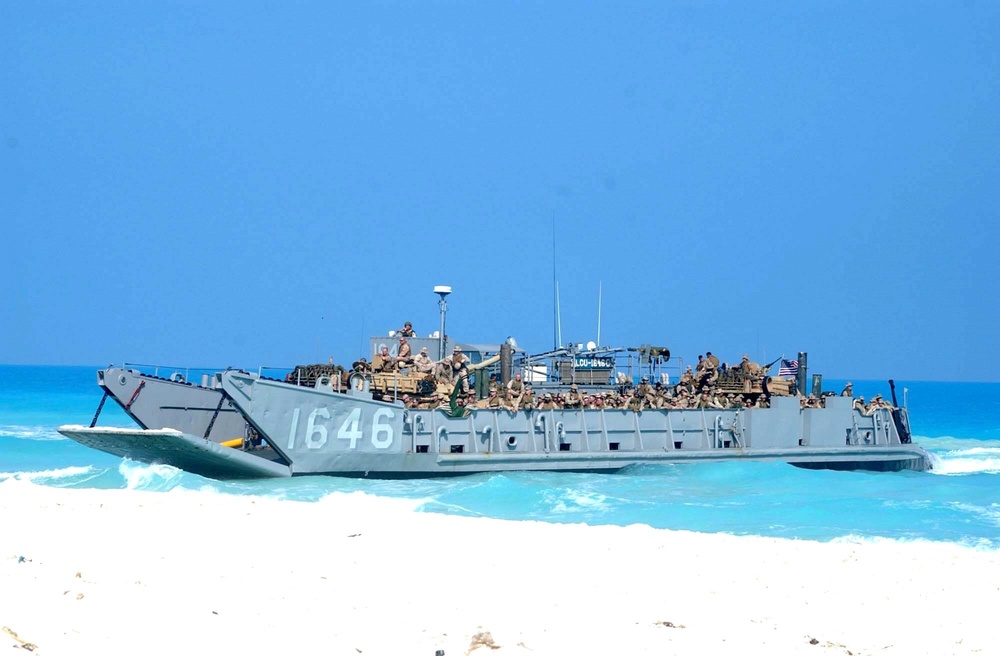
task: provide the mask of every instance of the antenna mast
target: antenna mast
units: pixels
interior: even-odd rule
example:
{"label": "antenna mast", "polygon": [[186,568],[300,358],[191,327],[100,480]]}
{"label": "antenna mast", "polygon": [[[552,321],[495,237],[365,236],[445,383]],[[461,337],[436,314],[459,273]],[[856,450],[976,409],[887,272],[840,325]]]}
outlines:
{"label": "antenna mast", "polygon": [[556,249],[555,230],[554,211],[552,217],[552,249],[551,253],[552,261],[552,272],[554,288],[554,297],[553,336],[554,342],[553,349],[560,349],[561,337],[561,332],[559,314],[559,300],[558,283],[556,279],[556,266],[555,259]]}
{"label": "antenna mast", "polygon": [[556,335],[557,341],[556,348],[559,348],[562,343],[561,330],[561,318],[559,294],[558,280],[555,284],[556,294],[556,328],[557,332]]}
{"label": "antenna mast", "polygon": [[598,311],[597,334],[597,346],[599,347],[601,343],[601,315],[602,293],[602,281],[599,281],[599,290]]}
{"label": "antenna mast", "polygon": [[440,314],[439,349],[439,360],[444,358],[445,344],[446,340],[445,325],[445,320],[447,307],[446,298],[452,291],[452,287],[448,286],[439,285],[434,287],[434,293],[438,294],[440,298],[439,302]]}

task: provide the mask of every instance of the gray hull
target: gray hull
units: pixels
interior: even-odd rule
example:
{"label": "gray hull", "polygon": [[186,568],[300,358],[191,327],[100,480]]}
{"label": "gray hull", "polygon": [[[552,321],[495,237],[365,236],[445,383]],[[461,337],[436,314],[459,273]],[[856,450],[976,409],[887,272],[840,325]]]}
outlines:
{"label": "gray hull", "polygon": [[[142,462],[166,464],[217,479],[273,477],[315,474],[389,478],[442,476],[503,471],[556,471],[611,472],[636,464],[710,462],[741,460],[784,461],[801,467],[882,471],[925,470],[931,467],[929,455],[917,445],[909,444],[906,410],[878,410],[869,416],[853,409],[850,398],[828,397],[826,407],[801,409],[795,397],[773,397],[771,408],[711,410],[536,410],[530,411],[476,410],[459,419],[442,410],[414,410],[372,399],[368,392],[339,393],[330,388],[306,388],[230,370],[222,374],[219,387],[207,387],[150,376],[126,369],[110,368],[98,373],[101,386],[144,428],[126,429],[63,426],[59,432],[89,447]],[[250,426],[264,441],[260,448],[227,447],[219,443],[243,437]]]}
{"label": "gray hull", "polygon": [[782,460],[802,467],[886,471],[930,469],[929,456],[920,446],[904,443],[889,409],[865,415],[851,408],[851,398],[829,398],[825,408],[800,409],[796,397],[773,397],[772,407],[743,410],[536,410],[532,411],[478,410],[458,419],[441,410],[414,410],[370,399],[369,394],[342,394],[322,389],[303,388],[228,371],[222,377],[222,387],[238,409],[290,467],[292,475],[319,474],[384,477],[419,477],[519,470],[556,471],[614,471],[634,464],[738,460]]}
{"label": "gray hull", "polygon": [[220,389],[202,386],[187,382],[152,376],[127,368],[110,367],[98,372],[98,384],[140,427],[147,429],[158,429],[169,428],[191,435],[202,436],[216,443],[244,437],[247,422]]}
{"label": "gray hull", "polygon": [[[247,427],[246,420],[219,388],[149,375],[132,369],[110,367],[98,372],[98,384],[106,393],[101,409],[107,398],[113,399],[141,428],[117,428],[61,426],[59,432],[85,446],[117,456],[148,463],[171,465],[209,478],[224,479],[280,477],[290,475],[290,468],[280,460],[280,456],[264,444],[252,450],[243,450]],[[239,442],[240,449],[221,444],[230,441]]]}
{"label": "gray hull", "polygon": [[227,447],[201,437],[193,436],[169,429],[141,429],[70,426],[58,428],[60,433],[86,446],[118,456],[142,462],[171,465],[209,478],[224,479],[267,478],[291,476],[291,471],[287,465],[269,460],[264,452],[245,452],[240,449]]}

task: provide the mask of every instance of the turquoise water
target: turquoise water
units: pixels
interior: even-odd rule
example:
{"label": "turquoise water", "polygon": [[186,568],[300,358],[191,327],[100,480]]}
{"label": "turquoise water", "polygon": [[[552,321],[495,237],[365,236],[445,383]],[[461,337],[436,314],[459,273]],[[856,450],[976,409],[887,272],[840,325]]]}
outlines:
{"label": "turquoise water", "polygon": [[[935,472],[869,473],[802,470],[782,463],[726,463],[641,466],[614,475],[541,473],[488,474],[433,480],[387,481],[313,477],[245,482],[219,482],[167,467],[125,461],[81,446],[56,433],[61,424],[89,424],[101,397],[94,367],[34,367],[0,366],[0,479],[29,479],[36,484],[68,488],[112,488],[165,491],[177,488],[312,501],[332,493],[364,492],[381,496],[417,500],[421,511],[512,519],[616,525],[643,524],[663,528],[821,540],[883,538],[945,541],[977,546],[1000,548],[1000,384],[972,383],[896,382],[900,402],[905,386],[915,440],[935,456]],[[101,415],[101,425],[129,426],[132,422],[110,402]],[[890,396],[886,382],[854,381],[856,393],[869,397],[878,392]],[[839,390],[843,381],[826,381],[827,388]]]}

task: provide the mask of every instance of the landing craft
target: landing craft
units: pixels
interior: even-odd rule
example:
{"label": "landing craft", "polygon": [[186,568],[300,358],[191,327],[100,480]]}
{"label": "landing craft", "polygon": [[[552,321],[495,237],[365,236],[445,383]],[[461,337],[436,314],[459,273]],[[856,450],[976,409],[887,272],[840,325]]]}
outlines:
{"label": "landing craft", "polygon": [[[753,407],[653,407],[634,392],[642,374],[661,383],[670,354],[666,347],[645,345],[631,349],[566,347],[531,356],[508,340],[499,344],[461,346],[470,357],[470,377],[476,398],[487,397],[486,375],[493,372],[504,385],[518,372],[541,394],[568,394],[571,387],[609,394],[632,393],[630,407],[563,407],[542,403],[528,407],[461,407],[456,391],[443,399],[442,380],[406,367],[380,373],[323,365],[300,367],[282,379],[234,369],[203,376],[200,384],[117,366],[98,372],[98,383],[136,422],[141,428],[104,428],[95,426],[61,426],[59,432],[85,445],[142,462],[167,464],[211,478],[254,478],[320,474],[359,477],[423,477],[518,470],[612,472],[634,464],[778,459],[801,467],[887,471],[931,469],[929,454],[911,442],[907,409],[894,404],[859,410],[851,397],[817,394],[814,405],[804,406],[796,392],[805,388],[805,354],[798,380],[748,376],[732,369],[712,382],[713,387],[760,402]],[[450,345],[442,332],[433,338],[411,338],[415,350],[426,345],[443,354]],[[395,334],[371,338],[372,361],[382,347],[396,344]]]}

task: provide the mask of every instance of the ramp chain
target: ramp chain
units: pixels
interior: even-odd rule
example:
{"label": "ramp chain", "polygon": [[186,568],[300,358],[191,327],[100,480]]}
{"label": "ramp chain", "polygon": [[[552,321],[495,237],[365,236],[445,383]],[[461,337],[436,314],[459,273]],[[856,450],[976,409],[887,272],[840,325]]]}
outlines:
{"label": "ramp chain", "polygon": [[131,397],[129,401],[125,406],[125,411],[129,410],[133,403],[135,402],[147,381],[143,380],[134,392]]}
{"label": "ramp chain", "polygon": [[109,391],[105,390],[101,400],[94,416],[90,424],[90,428],[95,427],[98,420],[100,414],[109,395]]}
{"label": "ramp chain", "polygon": [[226,398],[225,394],[220,393],[220,399],[218,404],[213,414],[203,437],[207,439],[221,410],[223,404]]}

